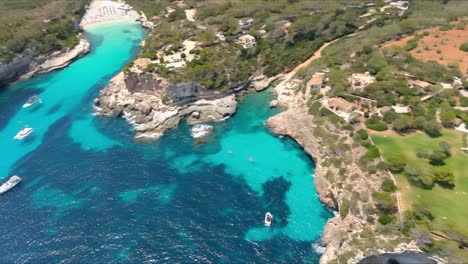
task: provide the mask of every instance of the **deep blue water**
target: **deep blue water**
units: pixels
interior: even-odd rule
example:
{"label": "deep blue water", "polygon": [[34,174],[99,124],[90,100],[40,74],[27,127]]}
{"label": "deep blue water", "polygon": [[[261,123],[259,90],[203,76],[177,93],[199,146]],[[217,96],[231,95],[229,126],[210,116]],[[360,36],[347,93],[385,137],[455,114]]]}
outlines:
{"label": "deep blue water", "polygon": [[[248,262],[317,263],[320,256],[314,248],[330,215],[319,201],[313,185],[313,163],[293,141],[272,136],[263,126],[263,122],[278,111],[269,109],[268,104],[271,95],[268,91],[250,95],[241,103],[237,114],[227,122],[214,124],[214,134],[203,144],[195,144],[190,135],[190,126],[183,124],[153,144],[137,144],[133,142],[134,130],[122,119],[96,117],[92,116],[92,101],[109,80],[137,51],[138,42],[145,36],[137,24],[123,23],[96,27],[86,33],[93,46],[92,52],[65,69],[18,83],[0,92],[0,179],[18,173],[24,181],[13,190],[1,196],[0,219],[2,226],[0,249],[0,263],[42,263],[175,262],[243,263]],[[25,123],[36,129],[34,135],[25,142],[15,142],[12,138]],[[35,108],[21,109],[21,105],[31,94],[38,94],[45,102]],[[275,215],[273,228],[263,227],[263,217],[267,210]]]}

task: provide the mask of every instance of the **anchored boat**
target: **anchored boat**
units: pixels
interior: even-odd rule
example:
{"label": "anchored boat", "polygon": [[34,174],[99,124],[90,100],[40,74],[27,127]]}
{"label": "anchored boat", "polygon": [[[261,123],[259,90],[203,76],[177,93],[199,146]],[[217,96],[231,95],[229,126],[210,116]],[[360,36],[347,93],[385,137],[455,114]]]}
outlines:
{"label": "anchored boat", "polygon": [[265,226],[270,227],[272,222],[273,216],[270,212],[267,212],[265,215],[265,221],[264,219]]}
{"label": "anchored boat", "polygon": [[36,103],[42,103],[42,100],[36,96],[34,95],[33,97],[32,95],[22,107],[25,108],[27,108],[31,106]]}
{"label": "anchored boat", "polygon": [[33,129],[28,127],[29,126],[25,126],[24,128],[17,133],[14,137],[14,139],[21,140],[25,138],[30,135],[33,131]]}
{"label": "anchored boat", "polygon": [[19,176],[13,175],[15,176],[10,177],[10,179],[6,182],[0,186],[0,194],[2,194],[8,191],[14,187],[21,182],[21,178]]}

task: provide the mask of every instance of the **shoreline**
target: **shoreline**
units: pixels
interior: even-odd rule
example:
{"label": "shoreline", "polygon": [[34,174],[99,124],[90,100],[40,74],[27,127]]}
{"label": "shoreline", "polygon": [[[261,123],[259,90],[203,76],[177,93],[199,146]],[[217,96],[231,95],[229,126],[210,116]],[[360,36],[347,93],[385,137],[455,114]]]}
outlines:
{"label": "shoreline", "polygon": [[137,20],[127,19],[114,19],[116,20],[111,20],[95,22],[87,24],[83,26],[82,27],[83,30],[86,31],[93,28],[105,25],[115,24],[122,23],[132,23],[141,24],[141,22]]}
{"label": "shoreline", "polygon": [[[47,54],[35,57],[31,52],[21,55],[15,58],[10,62],[4,64],[0,64],[0,72],[3,76],[0,79],[0,88],[6,88],[20,81],[26,80],[43,73],[47,73],[67,67],[73,62],[86,54],[91,50],[90,43],[81,32],[77,35],[80,40],[78,44],[66,50],[51,52]],[[121,3],[108,0],[101,1],[97,0],[93,0],[80,21],[80,28],[84,31],[93,29],[94,27],[116,23],[129,23],[133,22],[138,23],[143,26],[145,24],[146,18],[130,7],[125,11],[125,15],[104,16],[91,18],[87,17],[97,13],[100,8],[112,6],[121,5]]]}
{"label": "shoreline", "polygon": [[80,40],[78,44],[64,51],[54,52],[36,57],[28,57],[23,55],[6,64],[0,64],[4,68],[3,73],[6,77],[3,78],[3,83],[0,88],[6,88],[20,81],[26,80],[38,75],[51,72],[65,68],[71,64],[71,63],[89,53],[90,49],[90,42],[80,33],[78,36]]}

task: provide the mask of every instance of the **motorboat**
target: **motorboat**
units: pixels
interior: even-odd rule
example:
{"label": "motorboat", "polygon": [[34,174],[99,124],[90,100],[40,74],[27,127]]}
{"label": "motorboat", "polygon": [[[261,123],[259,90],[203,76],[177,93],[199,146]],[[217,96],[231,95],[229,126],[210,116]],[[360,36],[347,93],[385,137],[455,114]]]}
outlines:
{"label": "motorboat", "polygon": [[17,133],[14,137],[14,139],[21,140],[25,138],[31,134],[32,134],[33,130],[33,129],[27,126],[24,127],[24,128]]}
{"label": "motorboat", "polygon": [[14,187],[21,182],[21,178],[19,176],[15,175],[11,177],[10,178],[7,182],[6,182],[0,186],[0,194],[2,194],[8,191]]}
{"label": "motorboat", "polygon": [[265,217],[264,222],[265,226],[270,227],[272,223],[273,217],[273,215],[269,212],[268,211],[265,215]]}
{"label": "motorboat", "polygon": [[33,97],[32,95],[22,107],[25,108],[27,108],[31,106],[36,103],[42,103],[42,100],[35,95]]}

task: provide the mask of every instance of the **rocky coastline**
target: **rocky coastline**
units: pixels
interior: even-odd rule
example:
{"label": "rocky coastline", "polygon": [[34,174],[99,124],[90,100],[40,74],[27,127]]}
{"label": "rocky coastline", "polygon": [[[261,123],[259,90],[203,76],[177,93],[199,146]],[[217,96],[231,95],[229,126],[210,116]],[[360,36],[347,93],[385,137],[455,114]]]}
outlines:
{"label": "rocky coastline", "polygon": [[[366,151],[353,145],[351,151],[339,151],[328,146],[327,136],[331,135],[338,141],[350,146],[354,143],[348,132],[329,122],[321,123],[324,121],[308,113],[308,108],[305,94],[298,92],[298,87],[302,82],[296,79],[290,81],[279,85],[273,90],[276,94],[275,104],[282,105],[286,110],[268,119],[265,123],[266,127],[275,135],[287,136],[295,140],[314,161],[316,165],[314,176],[314,184],[322,202],[336,212],[334,217],[327,222],[322,237],[322,242],[327,247],[319,262],[323,264],[335,261],[343,256],[348,255],[346,263],[354,263],[371,254],[380,254],[390,252],[402,252],[409,249],[421,252],[414,242],[395,233],[385,235],[378,231],[380,227],[376,222],[377,216],[374,211],[367,210],[370,205],[375,206],[371,193],[379,190],[383,175],[378,174],[370,175],[360,167],[358,161],[355,157],[359,157]],[[346,209],[346,214],[340,211],[351,201],[358,201],[353,210]],[[338,168],[328,164],[330,158],[337,158],[342,162]],[[386,241],[381,243],[370,243],[368,239],[373,232],[379,238],[371,238],[377,241]],[[367,197],[365,202],[361,199],[356,199],[356,194]],[[337,184],[336,178],[344,180],[344,184]],[[387,241],[393,241],[387,245]]]}
{"label": "rocky coastline", "polygon": [[132,124],[136,131],[135,139],[144,141],[156,139],[163,135],[166,131],[176,127],[185,117],[189,124],[197,124],[224,121],[235,113],[237,108],[236,96],[250,86],[253,90],[261,86],[257,84],[257,80],[267,87],[270,83],[263,78],[259,78],[252,82],[246,82],[224,92],[208,91],[194,83],[172,84],[156,74],[149,73],[127,76],[120,71],[100,93],[99,97],[95,99],[94,104],[97,115],[107,116],[122,117]]}
{"label": "rocky coastline", "polygon": [[190,124],[199,124],[224,121],[233,115],[237,109],[237,99],[245,92],[263,90],[270,86],[279,76],[269,78],[259,73],[254,74],[250,79],[243,83],[238,84],[222,91],[209,91],[193,82],[174,84],[154,73],[134,73],[127,75],[122,71],[112,78],[110,82],[100,93],[99,97],[94,100],[95,114],[103,116],[124,117],[136,130],[135,141],[151,141],[160,137],[167,131],[176,127],[184,119]]}
{"label": "rocky coastline", "polygon": [[66,67],[72,62],[88,53],[90,49],[90,42],[80,34],[79,39],[79,43],[73,47],[63,51],[58,51],[36,57],[34,57],[34,51],[30,50],[25,51],[24,54],[7,63],[0,64],[0,87],[8,85],[10,83],[20,79],[28,79],[38,74],[45,73]]}

